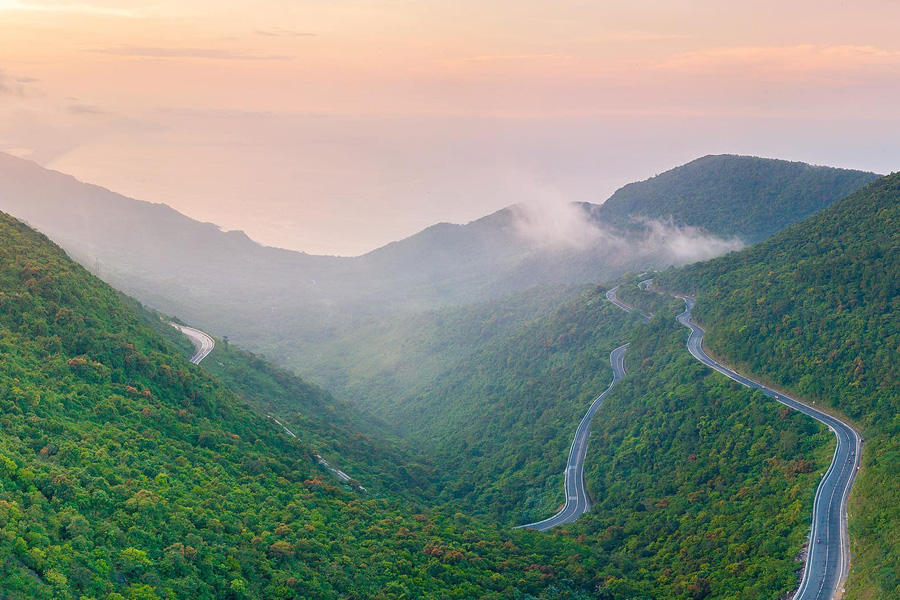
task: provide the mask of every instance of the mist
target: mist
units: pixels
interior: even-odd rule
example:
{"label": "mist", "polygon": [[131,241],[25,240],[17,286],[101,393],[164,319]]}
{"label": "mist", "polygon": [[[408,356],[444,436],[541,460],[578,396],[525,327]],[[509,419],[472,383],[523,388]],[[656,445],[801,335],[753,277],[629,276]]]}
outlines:
{"label": "mist", "polygon": [[718,237],[699,227],[676,224],[671,220],[636,218],[632,229],[623,230],[604,223],[591,215],[582,204],[551,199],[516,204],[512,209],[514,230],[521,239],[538,250],[583,252],[590,251],[601,256],[614,265],[637,260],[655,264],[678,265],[710,259],[743,248],[746,244],[737,237]]}

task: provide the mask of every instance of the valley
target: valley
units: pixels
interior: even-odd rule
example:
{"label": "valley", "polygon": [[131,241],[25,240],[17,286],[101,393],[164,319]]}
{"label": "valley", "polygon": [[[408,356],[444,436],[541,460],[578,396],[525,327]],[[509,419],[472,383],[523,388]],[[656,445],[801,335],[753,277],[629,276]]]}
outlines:
{"label": "valley", "polygon": [[[646,269],[662,266],[645,256],[641,277],[624,272],[613,285],[532,279],[542,285],[468,303],[357,313],[337,330],[324,320],[301,336],[316,356],[316,369],[336,394],[241,348],[239,342],[207,335],[110,289],[29,228],[8,217],[4,224],[3,305],[6,366],[21,361],[20,371],[7,371],[4,451],[10,476],[3,489],[7,586],[13,598],[38,597],[178,597],[195,585],[203,597],[343,597],[367,590],[375,597],[443,597],[448,590],[461,597],[583,597],[623,600],[638,598],[824,598],[845,579],[850,549],[870,542],[851,516],[846,540],[845,495],[857,465],[866,467],[870,450],[853,442],[855,431],[827,414],[795,403],[790,396],[737,375],[703,353],[700,331],[677,301],[648,291]],[[697,274],[712,270],[722,287],[733,263],[758,254],[852,204],[852,195],[811,219],[738,252],[682,269],[663,269],[653,276],[653,288],[687,290],[698,296],[698,315],[719,314]],[[92,524],[76,542],[67,529],[76,517]],[[877,198],[887,178],[855,194],[860,198]],[[680,322],[693,328],[688,346],[702,364],[686,355]],[[849,512],[870,487],[865,467]],[[103,505],[82,502],[102,488],[111,500]],[[846,586],[866,587],[853,565]],[[826,427],[781,407],[785,404],[817,417]],[[835,449],[829,429],[851,436]],[[726,338],[714,323],[710,344]],[[95,463],[70,453],[111,457]],[[207,567],[208,560],[231,565],[230,571]],[[52,356],[52,368],[41,367],[40,355]],[[863,256],[883,262],[887,251]],[[387,569],[387,555],[404,557]],[[96,405],[74,398],[107,398]],[[278,322],[292,323],[289,314],[277,314]]]}
{"label": "valley", "polygon": [[900,102],[900,3],[883,1],[688,2],[276,0],[232,1],[0,0],[0,600],[900,600]]}

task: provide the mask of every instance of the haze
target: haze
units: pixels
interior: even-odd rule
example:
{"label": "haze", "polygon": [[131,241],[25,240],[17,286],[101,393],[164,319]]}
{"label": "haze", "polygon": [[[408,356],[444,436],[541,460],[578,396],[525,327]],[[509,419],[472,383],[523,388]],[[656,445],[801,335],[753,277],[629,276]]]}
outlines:
{"label": "haze", "polygon": [[623,2],[468,0],[173,2],[0,0],[0,149],[140,199],[169,204],[189,216],[244,231],[261,243],[315,253],[356,255],[441,221],[466,222],[517,202],[603,201],[618,187],[709,153],[753,154],[882,172],[894,171],[900,156],[900,43],[895,35],[900,6],[888,1]]}

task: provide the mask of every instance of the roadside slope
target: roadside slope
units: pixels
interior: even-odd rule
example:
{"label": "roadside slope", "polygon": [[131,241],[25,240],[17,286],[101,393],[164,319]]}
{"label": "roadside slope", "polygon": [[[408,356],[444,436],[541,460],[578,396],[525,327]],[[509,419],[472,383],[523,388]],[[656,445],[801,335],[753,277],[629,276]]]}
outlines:
{"label": "roadside slope", "polygon": [[900,553],[900,544],[894,534],[900,527],[900,478],[900,425],[895,417],[900,411],[900,231],[900,175],[888,175],[819,214],[745,251],[656,277],[660,287],[697,293],[696,318],[711,329],[707,347],[745,373],[841,412],[861,424],[867,439],[862,468],[849,508],[854,565],[847,585],[848,593],[860,598],[900,598],[900,571],[892,567],[892,558]]}
{"label": "roadside slope", "polygon": [[[448,593],[461,597],[509,598],[524,594],[541,596],[562,579],[567,589],[588,590],[600,567],[596,556],[575,571],[558,558],[588,550],[573,540],[549,539],[539,548],[519,549],[528,536],[443,512],[414,513],[403,503],[384,498],[368,499],[339,486],[316,463],[313,448],[264,420],[209,374],[186,360],[189,344],[182,338],[176,351],[120,295],[75,264],[42,235],[0,213],[0,588],[9,600],[72,600],[89,597],[158,600],[163,598],[256,599],[379,597],[445,598]],[[536,560],[557,574],[554,582],[528,569]],[[181,336],[172,327],[156,319],[171,337]]]}
{"label": "roadside slope", "polygon": [[712,372],[684,351],[684,329],[675,321],[680,301],[658,297],[654,318],[633,334],[627,353],[628,374],[611,393],[593,422],[584,480],[594,502],[591,510],[567,528],[576,536],[583,534],[608,556],[618,573],[604,583],[603,591],[617,598],[707,598],[751,600],[777,600],[798,587],[798,557],[807,540],[809,511],[820,476],[831,460],[831,434],[817,423]]}

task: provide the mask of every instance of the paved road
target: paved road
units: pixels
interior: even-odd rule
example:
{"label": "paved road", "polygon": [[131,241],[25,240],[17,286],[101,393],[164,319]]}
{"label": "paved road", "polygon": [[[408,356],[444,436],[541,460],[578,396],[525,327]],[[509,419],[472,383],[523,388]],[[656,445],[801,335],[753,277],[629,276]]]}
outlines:
{"label": "paved road", "polygon": [[[325,467],[331,472],[343,483],[348,483],[351,481],[351,477],[341,470],[334,467],[326,460],[316,453],[314,456],[319,464]],[[283,423],[270,414],[266,415],[266,416],[285,431],[291,438],[298,439],[298,436]],[[363,492],[367,492],[366,488],[357,484],[353,487]]]}
{"label": "paved road", "polygon": [[635,308],[621,301],[617,297],[617,291],[620,286],[617,285],[606,293],[607,299],[626,312],[638,312],[645,323],[649,323],[650,319],[652,315],[649,316],[639,311]]}
{"label": "paved road", "polygon": [[[831,465],[820,482],[814,501],[809,550],[800,585],[792,600],[829,600],[842,596],[842,585],[847,575],[850,563],[846,503],[861,460],[862,439],[858,432],[843,421],[743,376],[711,358],[702,348],[704,330],[692,321],[691,314],[694,304],[694,298],[677,295],[686,303],[686,310],[676,318],[691,331],[687,344],[690,353],[702,363],[743,385],[759,391],[785,405],[809,416],[826,425],[836,435],[837,445]],[[607,293],[607,298],[622,309],[630,311],[636,310],[616,298],[618,286]],[[641,284],[648,287],[651,280],[645,280]]]}
{"label": "paved road", "polygon": [[625,375],[624,357],[628,343],[613,350],[610,356],[610,361],[613,371],[613,380],[608,388],[594,400],[578,426],[570,451],[565,472],[565,487],[566,501],[562,509],[555,515],[547,519],[519,527],[541,531],[545,531],[556,526],[573,522],[590,508],[590,500],[584,486],[583,476],[585,459],[591,419],[603,403],[606,396]]}
{"label": "paved road", "polygon": [[190,362],[196,365],[200,363],[203,359],[211,353],[215,346],[213,338],[204,332],[190,327],[179,325],[175,323],[170,324],[190,338],[195,347],[197,348],[195,354],[191,357]]}
{"label": "paved road", "polygon": [[691,331],[687,344],[690,353],[702,363],[743,385],[759,391],[785,405],[807,415],[828,426],[837,438],[837,445],[831,465],[820,482],[814,501],[809,551],[799,589],[794,596],[794,600],[828,600],[841,595],[840,589],[849,569],[849,545],[846,506],[850,490],[860,463],[862,441],[858,432],[843,421],[743,376],[711,358],[702,348],[704,330],[692,321],[691,316],[694,300],[689,297],[679,296],[686,302],[686,310],[676,318]]}

